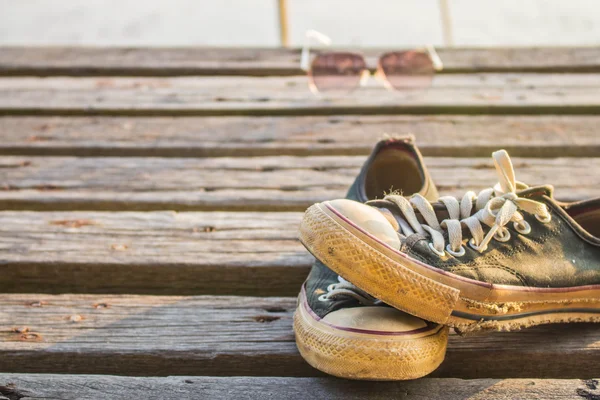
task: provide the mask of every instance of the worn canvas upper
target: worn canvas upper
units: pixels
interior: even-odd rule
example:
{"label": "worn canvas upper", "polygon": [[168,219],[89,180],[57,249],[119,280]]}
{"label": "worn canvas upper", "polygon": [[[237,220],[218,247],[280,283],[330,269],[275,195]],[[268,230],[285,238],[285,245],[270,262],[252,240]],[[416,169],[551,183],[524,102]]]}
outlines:
{"label": "worn canvas upper", "polygon": [[418,234],[411,235],[404,240],[400,249],[408,255],[429,265],[466,277],[489,283],[539,287],[567,287],[600,284],[600,240],[582,229],[575,219],[568,214],[569,209],[576,209],[587,206],[600,210],[600,199],[590,200],[584,203],[561,204],[553,200],[550,187],[539,187],[528,190],[520,195],[533,198],[547,205],[552,216],[551,222],[541,223],[532,215],[524,213],[524,217],[531,227],[531,231],[528,235],[519,234],[512,225],[507,226],[512,238],[506,242],[492,240],[487,250],[481,253],[465,245],[466,254],[461,257],[455,257],[448,254],[441,258],[430,250],[428,238]]}
{"label": "worn canvas upper", "polygon": [[[363,203],[376,198],[382,199],[389,192],[401,192],[408,195],[418,192],[432,201],[438,197],[437,190],[423,163],[421,155],[411,139],[389,139],[383,140],[378,143],[365,163],[356,179],[348,191],[347,198]],[[319,296],[326,293],[329,285],[338,283],[338,275],[322,263],[316,260],[305,283],[305,287],[308,303],[311,309],[321,318],[334,311],[348,307],[361,307],[359,301],[349,296],[340,296],[328,301],[319,301]],[[411,192],[406,192],[406,187],[413,188]]]}
{"label": "worn canvas upper", "polygon": [[570,204],[557,202],[553,196],[553,188],[549,186],[530,187],[515,180],[513,167],[506,151],[497,151],[494,155],[500,182],[492,188],[481,191],[479,195],[469,192],[460,201],[452,198],[440,198],[440,202],[430,203],[416,196],[409,200],[398,196],[391,195],[368,203],[380,210],[397,232],[400,251],[428,265],[465,277],[488,283],[535,287],[569,287],[600,284],[600,198]]}

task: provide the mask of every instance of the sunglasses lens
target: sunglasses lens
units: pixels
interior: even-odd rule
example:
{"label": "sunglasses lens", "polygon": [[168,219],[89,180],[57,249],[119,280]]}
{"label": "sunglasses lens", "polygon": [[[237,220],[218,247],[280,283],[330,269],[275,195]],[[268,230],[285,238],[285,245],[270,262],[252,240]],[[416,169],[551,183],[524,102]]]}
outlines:
{"label": "sunglasses lens", "polygon": [[312,82],[319,91],[349,91],[355,88],[359,85],[362,73],[366,68],[366,64],[363,57],[359,54],[336,52],[338,53],[323,53],[316,56],[312,63],[311,70],[311,76]]}
{"label": "sunglasses lens", "polygon": [[425,88],[430,86],[432,81],[435,69],[429,55],[423,52],[417,51],[404,51],[402,52],[393,52],[382,55],[379,62],[381,68],[385,74],[386,78],[393,88],[397,90],[416,90]]}

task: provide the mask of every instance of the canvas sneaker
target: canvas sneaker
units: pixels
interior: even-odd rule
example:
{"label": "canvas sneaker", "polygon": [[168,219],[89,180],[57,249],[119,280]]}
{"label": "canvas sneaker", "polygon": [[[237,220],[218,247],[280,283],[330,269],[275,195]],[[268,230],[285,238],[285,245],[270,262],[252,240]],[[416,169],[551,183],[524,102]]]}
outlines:
{"label": "canvas sneaker", "polygon": [[[307,362],[316,368],[327,373],[345,378],[387,380],[411,379],[423,376],[436,369],[444,357],[447,343],[448,329],[441,325],[425,321],[402,312],[383,303],[339,276],[320,261],[316,261],[306,281],[302,286],[294,319],[294,327],[298,349]],[[423,163],[422,158],[411,138],[383,140],[377,144],[347,194],[348,199],[360,202],[384,197],[386,193],[420,193],[424,198],[433,199],[438,197],[436,189]]]}
{"label": "canvas sneaker", "polygon": [[486,329],[509,330],[539,324],[561,322],[600,322],[600,198],[571,203],[561,203],[554,199],[552,186],[530,187],[516,180],[512,164],[505,150],[492,154],[499,180],[498,184],[477,194],[468,191],[461,199],[446,196],[433,203],[418,194],[408,199],[391,194],[366,205],[346,200],[337,200],[316,204],[307,210],[301,226],[301,240],[310,251],[333,270],[370,294],[399,309],[421,318],[455,327],[463,331]]}

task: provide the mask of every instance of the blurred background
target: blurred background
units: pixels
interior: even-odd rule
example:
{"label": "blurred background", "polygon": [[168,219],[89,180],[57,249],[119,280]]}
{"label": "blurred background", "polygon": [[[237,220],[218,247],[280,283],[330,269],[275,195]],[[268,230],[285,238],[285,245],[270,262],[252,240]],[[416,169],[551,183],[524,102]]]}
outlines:
{"label": "blurred background", "polygon": [[301,47],[306,29],[316,29],[330,36],[337,46],[396,46],[401,47],[428,44],[439,46],[469,46],[600,45],[600,0],[305,0],[11,0],[0,0],[0,45],[73,45],[106,46],[247,46],[273,47],[284,45]]}

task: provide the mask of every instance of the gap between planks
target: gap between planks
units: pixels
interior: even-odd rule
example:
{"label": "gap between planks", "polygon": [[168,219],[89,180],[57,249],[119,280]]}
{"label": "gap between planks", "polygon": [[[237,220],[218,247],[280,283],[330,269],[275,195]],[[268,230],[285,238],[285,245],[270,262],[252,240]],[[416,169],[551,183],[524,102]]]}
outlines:
{"label": "gap between planks", "polygon": [[597,379],[480,379],[474,380],[431,378],[400,382],[371,382],[342,380],[331,377],[323,378],[247,377],[213,377],[191,376],[151,377],[131,377],[86,375],[0,374],[0,393],[9,399],[32,400],[54,399],[59,400],[121,400],[142,399],[180,400],[187,398],[251,400],[270,398],[294,400],[314,399],[333,400],[384,400],[400,398],[404,399],[489,400],[528,399],[595,399],[600,396]]}
{"label": "gap between planks", "polygon": [[452,116],[352,116],[310,117],[153,117],[0,117],[0,154],[9,155],[148,157],[249,157],[283,155],[307,156],[324,155],[367,155],[376,141],[384,135],[414,135],[423,155],[450,157],[487,157],[498,148],[504,148],[514,157],[587,157],[600,156],[600,136],[597,131],[600,121],[599,116]]}

